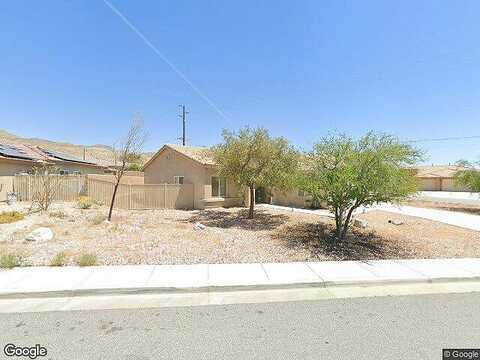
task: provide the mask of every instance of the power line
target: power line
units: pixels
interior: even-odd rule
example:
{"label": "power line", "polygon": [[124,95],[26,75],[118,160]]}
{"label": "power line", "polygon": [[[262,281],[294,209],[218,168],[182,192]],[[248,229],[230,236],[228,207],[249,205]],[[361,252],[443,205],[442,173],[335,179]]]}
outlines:
{"label": "power line", "polygon": [[436,138],[428,138],[409,140],[404,141],[407,142],[412,143],[421,142],[426,142],[445,141],[465,140],[468,139],[480,139],[480,135],[476,135],[474,136],[452,137]]}
{"label": "power line", "polygon": [[116,7],[107,0],[103,0],[106,5],[110,8],[112,12],[116,14],[137,36],[150,48],[181,78],[209,105],[221,116],[224,120],[229,121],[229,120],[223,111],[206,95],[191,81],[187,77],[184,73],[180,70],[162,53],[158,49],[140,30],[127,19],[123,13],[119,11]]}

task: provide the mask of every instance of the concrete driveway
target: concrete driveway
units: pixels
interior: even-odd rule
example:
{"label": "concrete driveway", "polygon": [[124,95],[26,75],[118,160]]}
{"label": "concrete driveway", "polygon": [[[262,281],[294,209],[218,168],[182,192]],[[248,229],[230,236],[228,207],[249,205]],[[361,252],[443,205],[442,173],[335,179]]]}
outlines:
{"label": "concrete driveway", "polygon": [[446,203],[457,204],[472,205],[476,205],[480,206],[480,193],[468,192],[457,192],[435,191],[420,191],[416,197],[417,200],[432,201]]}
{"label": "concrete driveway", "polygon": [[408,206],[397,206],[389,204],[383,204],[363,209],[365,211],[379,210],[427,219],[465,228],[473,230],[480,231],[480,216],[459,212],[416,207]]}
{"label": "concrete driveway", "polygon": [[[427,219],[465,228],[477,231],[480,231],[480,216],[458,212],[425,208],[421,208],[409,206],[398,206],[390,204],[380,204],[375,206],[360,208],[356,211],[356,215],[373,210],[379,210]],[[333,217],[333,214],[329,211],[325,209],[317,209],[315,210],[294,208],[282,206],[266,204],[262,204],[257,206],[260,208],[266,208],[287,211],[309,213],[322,216]]]}

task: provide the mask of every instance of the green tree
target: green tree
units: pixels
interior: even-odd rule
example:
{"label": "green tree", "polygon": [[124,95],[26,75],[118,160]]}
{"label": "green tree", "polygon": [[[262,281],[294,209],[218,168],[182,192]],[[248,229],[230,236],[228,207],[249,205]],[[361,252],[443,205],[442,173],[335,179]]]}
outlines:
{"label": "green tree", "polygon": [[413,173],[405,167],[413,164],[421,159],[421,152],[409,145],[400,143],[395,137],[383,134],[377,134],[370,132],[358,140],[341,135],[332,136],[323,138],[305,158],[304,170],[300,174],[298,180],[299,187],[312,195],[314,199],[323,203],[335,214],[336,231],[335,238],[340,241],[345,238],[354,210],[360,207],[382,202],[396,202],[404,199],[416,191],[416,180]]}
{"label": "green tree", "polygon": [[127,168],[128,171],[142,171],[143,167],[144,166],[140,163],[136,162],[129,164]]}
{"label": "green tree", "polygon": [[246,127],[236,132],[223,131],[223,143],[213,148],[215,160],[218,166],[218,175],[233,180],[236,184],[249,189],[250,199],[248,218],[254,218],[255,189],[259,187],[274,187],[280,189],[287,189],[293,185],[294,176],[298,165],[298,154],[288,141],[282,137],[276,138],[271,137],[265,128],[257,128],[253,129]]}
{"label": "green tree", "polygon": [[464,186],[468,188],[474,192],[480,192],[480,162],[471,162],[463,160],[458,162],[457,161],[457,165],[465,169],[459,171],[455,175],[455,180],[458,185]]}

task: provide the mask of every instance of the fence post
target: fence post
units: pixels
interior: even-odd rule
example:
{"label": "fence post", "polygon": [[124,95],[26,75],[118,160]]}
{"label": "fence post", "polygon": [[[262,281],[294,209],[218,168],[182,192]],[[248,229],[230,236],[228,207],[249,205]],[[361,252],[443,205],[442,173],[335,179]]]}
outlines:
{"label": "fence post", "polygon": [[129,184],[128,187],[128,208],[129,210],[132,209],[132,199],[131,184]]}
{"label": "fence post", "polygon": [[167,206],[167,185],[168,184],[164,183],[164,207],[166,210]]}

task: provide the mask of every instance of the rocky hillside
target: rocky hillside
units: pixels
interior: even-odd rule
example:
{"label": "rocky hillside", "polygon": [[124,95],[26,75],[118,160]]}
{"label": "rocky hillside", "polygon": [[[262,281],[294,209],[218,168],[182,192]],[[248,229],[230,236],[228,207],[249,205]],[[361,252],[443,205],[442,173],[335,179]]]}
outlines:
{"label": "rocky hillside", "polygon": [[[0,143],[5,142],[17,142],[29,144],[42,147],[54,151],[56,151],[71,155],[80,159],[83,159],[85,149],[86,160],[95,163],[107,166],[114,165],[114,155],[111,147],[104,145],[81,145],[59,142],[36,138],[24,138],[0,129]],[[149,153],[145,153],[142,160],[145,161],[153,154]]]}

